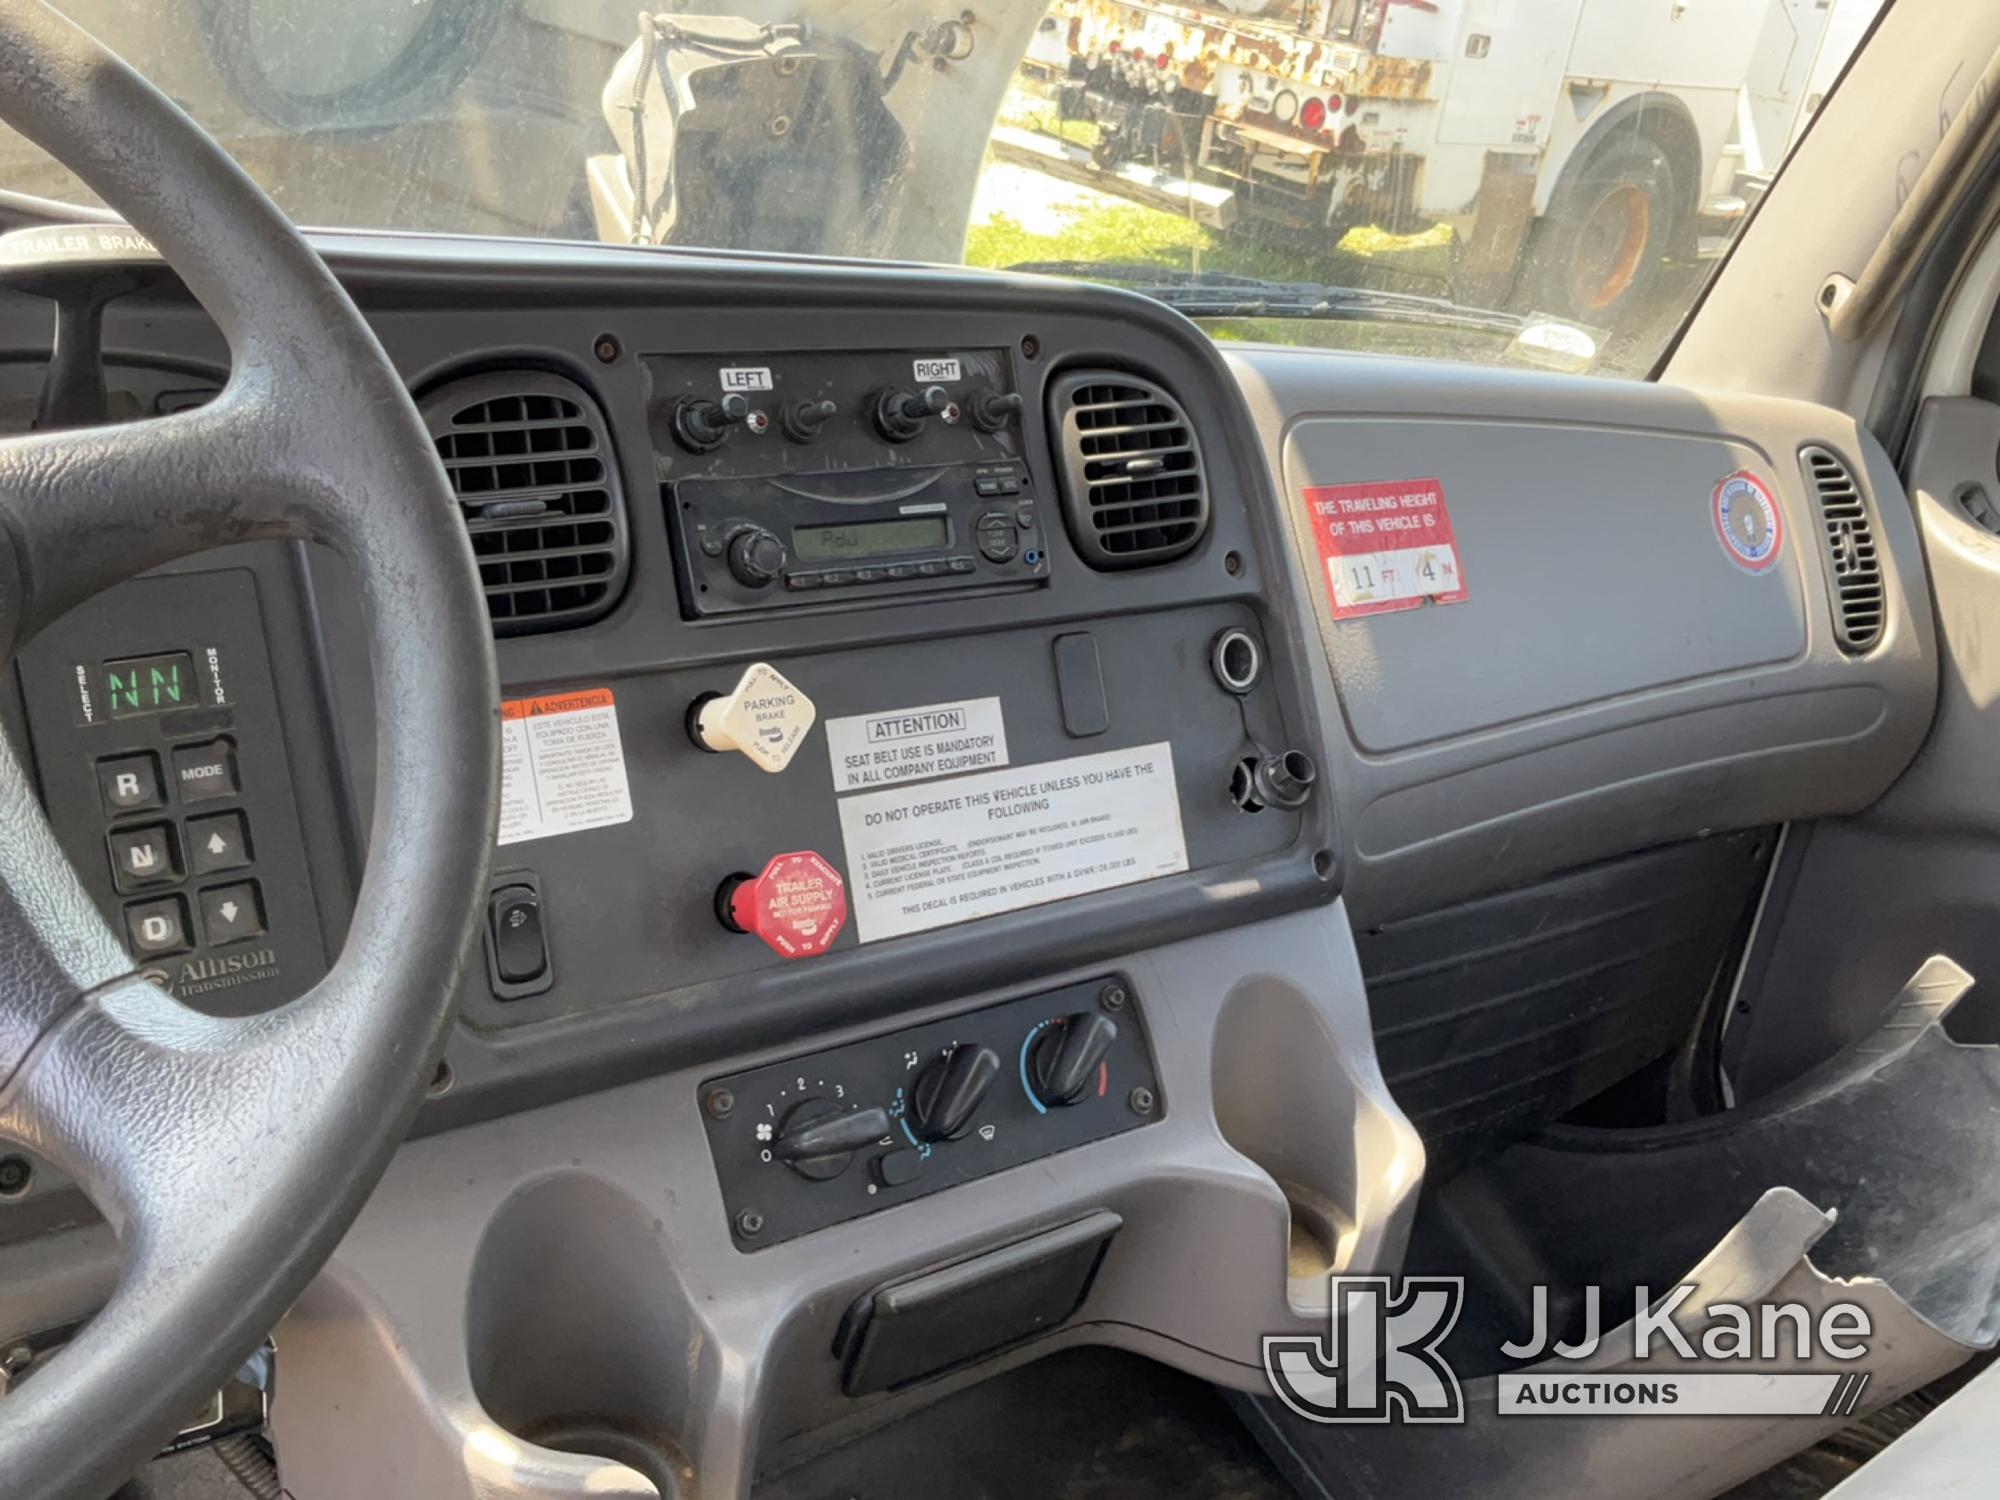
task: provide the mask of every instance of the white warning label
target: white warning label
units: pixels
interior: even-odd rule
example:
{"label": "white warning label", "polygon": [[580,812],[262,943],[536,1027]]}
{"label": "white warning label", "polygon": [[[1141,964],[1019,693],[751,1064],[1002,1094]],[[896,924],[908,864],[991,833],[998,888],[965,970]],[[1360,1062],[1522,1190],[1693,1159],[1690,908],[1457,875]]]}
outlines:
{"label": "white warning label", "polygon": [[502,797],[497,842],[500,846],[631,821],[633,814],[614,697],[610,689],[601,688],[502,702]]}
{"label": "white warning label", "polygon": [[942,785],[891,789],[848,797],[838,803],[859,941],[876,941],[1185,871],[1188,863],[1169,743],[1162,743],[969,776]]}
{"label": "white warning label", "polygon": [[1006,766],[1008,757],[1001,700],[995,696],[828,720],[825,727],[835,789],[841,794],[904,781],[962,774]]}

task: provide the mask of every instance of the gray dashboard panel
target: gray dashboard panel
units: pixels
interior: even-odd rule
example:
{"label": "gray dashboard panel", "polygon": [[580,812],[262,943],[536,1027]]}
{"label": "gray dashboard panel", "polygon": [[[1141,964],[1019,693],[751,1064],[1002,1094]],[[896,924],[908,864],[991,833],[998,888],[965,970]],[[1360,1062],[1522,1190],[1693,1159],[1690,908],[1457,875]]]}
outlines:
{"label": "gray dashboard panel", "polygon": [[[1802,403],[1515,371],[1243,346],[1227,356],[1262,430],[1341,705],[1331,773],[1347,839],[1347,903],[1359,922],[1409,915],[1615,854],[1710,832],[1855,811],[1877,799],[1911,759],[1930,725],[1938,688],[1934,630],[1923,557],[1907,499],[1881,448],[1846,415]],[[1441,475],[1460,543],[1469,597],[1461,603],[1336,622],[1300,491],[1309,485]],[[1821,443],[1848,460],[1873,502],[1887,582],[1887,629],[1872,652],[1849,658],[1835,644],[1815,518],[1799,472],[1798,450]],[[1737,467],[1751,467],[1776,488],[1788,538],[1774,568],[1747,575],[1724,554],[1709,508],[1715,484]]]}
{"label": "gray dashboard panel", "polygon": [[[1345,915],[1337,904],[1119,958],[1146,1010],[1167,1109],[1159,1122],[747,1255],[735,1245],[700,1121],[703,1069],[693,1068],[408,1143],[341,1250],[276,1335],[285,1365],[273,1418],[289,1484],[298,1494],[406,1494],[548,1500],[561,1496],[650,1493],[631,1472],[583,1448],[564,1454],[536,1440],[561,1403],[599,1398],[611,1427],[642,1428],[685,1466],[686,1488],[715,1497],[747,1494],[753,1473],[795,1445],[831,1442],[993,1372],[992,1364],[897,1395],[843,1396],[831,1346],[840,1314],[867,1288],[1108,1207],[1125,1222],[1087,1299],[1067,1326],[1008,1358],[1031,1358],[1070,1340],[1118,1344],[1245,1390],[1261,1390],[1261,1336],[1325,1328],[1326,1269],[1379,1270],[1400,1260],[1421,1174],[1422,1147],[1374,1068],[1364,991]],[[1318,1276],[1296,1274],[1300,1207],[1330,1216],[1340,1231]],[[971,1033],[999,994],[908,1012],[906,1023],[960,1015]],[[743,1059],[755,1065],[870,1034],[853,1028]],[[365,1444],[319,1414],[336,1406],[371,1433]]]}
{"label": "gray dashboard panel", "polygon": [[1460,605],[1365,616],[1343,623],[1327,635],[1345,715],[1357,747],[1379,754],[1683,680],[1781,663],[1799,656],[1807,644],[1799,539],[1783,549],[1771,571],[1752,575],[1727,557],[1708,514],[1711,490],[1722,477],[1747,466],[1768,474],[1777,466],[1768,455],[1718,439],[1538,422],[1431,419],[1417,424],[1342,417],[1303,417],[1289,426],[1281,461],[1287,488],[1431,476],[1442,481],[1470,597]]}

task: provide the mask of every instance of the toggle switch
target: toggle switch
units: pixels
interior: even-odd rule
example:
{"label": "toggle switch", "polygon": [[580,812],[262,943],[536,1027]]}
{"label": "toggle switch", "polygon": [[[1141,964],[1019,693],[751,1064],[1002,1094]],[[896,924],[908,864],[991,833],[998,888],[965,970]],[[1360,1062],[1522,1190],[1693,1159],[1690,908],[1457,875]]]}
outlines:
{"label": "toggle switch", "polygon": [[816,709],[808,697],[768,663],[758,662],[747,668],[731,692],[697,699],[689,713],[689,730],[698,745],[713,752],[739,751],[765,772],[781,773],[789,764],[816,718]]}
{"label": "toggle switch", "polygon": [[838,871],[814,851],[799,851],[777,855],[757,877],[732,876],[717,890],[716,912],[729,931],[756,935],[787,960],[816,956],[830,948],[846,922],[848,909],[844,883]]}

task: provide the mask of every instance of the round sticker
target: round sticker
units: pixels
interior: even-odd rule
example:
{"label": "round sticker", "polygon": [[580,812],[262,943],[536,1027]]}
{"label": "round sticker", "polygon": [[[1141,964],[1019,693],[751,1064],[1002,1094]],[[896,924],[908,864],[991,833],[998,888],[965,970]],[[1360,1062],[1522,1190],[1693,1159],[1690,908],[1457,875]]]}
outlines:
{"label": "round sticker", "polygon": [[1784,537],[1782,513],[1770,487],[1752,471],[1740,470],[1723,479],[1715,488],[1712,503],[1713,519],[1719,538],[1733,561],[1749,572],[1760,573],[1770,569],[1781,553]]}

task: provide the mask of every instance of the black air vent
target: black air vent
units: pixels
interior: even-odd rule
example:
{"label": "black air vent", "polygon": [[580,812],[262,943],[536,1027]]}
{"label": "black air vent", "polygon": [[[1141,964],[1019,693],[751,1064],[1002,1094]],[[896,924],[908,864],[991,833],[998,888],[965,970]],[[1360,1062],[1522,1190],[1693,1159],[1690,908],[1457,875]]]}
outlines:
{"label": "black air vent", "polygon": [[1200,452],[1191,426],[1178,401],[1156,384],[1120,373],[1078,372],[1059,377],[1050,387],[1051,427],[1058,436],[1064,509],[1072,537],[1086,561],[1101,570],[1160,564],[1189,552],[1208,529],[1209,505]]}
{"label": "black air vent", "polygon": [[534,371],[475,376],[438,389],[423,402],[424,414],[470,533],[495,634],[506,636],[567,628],[600,618],[615,604],[626,578],[628,550],[624,500],[602,413],[583,389],[557,376]]}
{"label": "black air vent", "polygon": [[1820,516],[1822,543],[1831,586],[1835,638],[1844,652],[1864,655],[1880,642],[1885,625],[1885,589],[1875,536],[1867,504],[1847,463],[1825,448],[1807,447],[1801,451],[1801,464]]}

